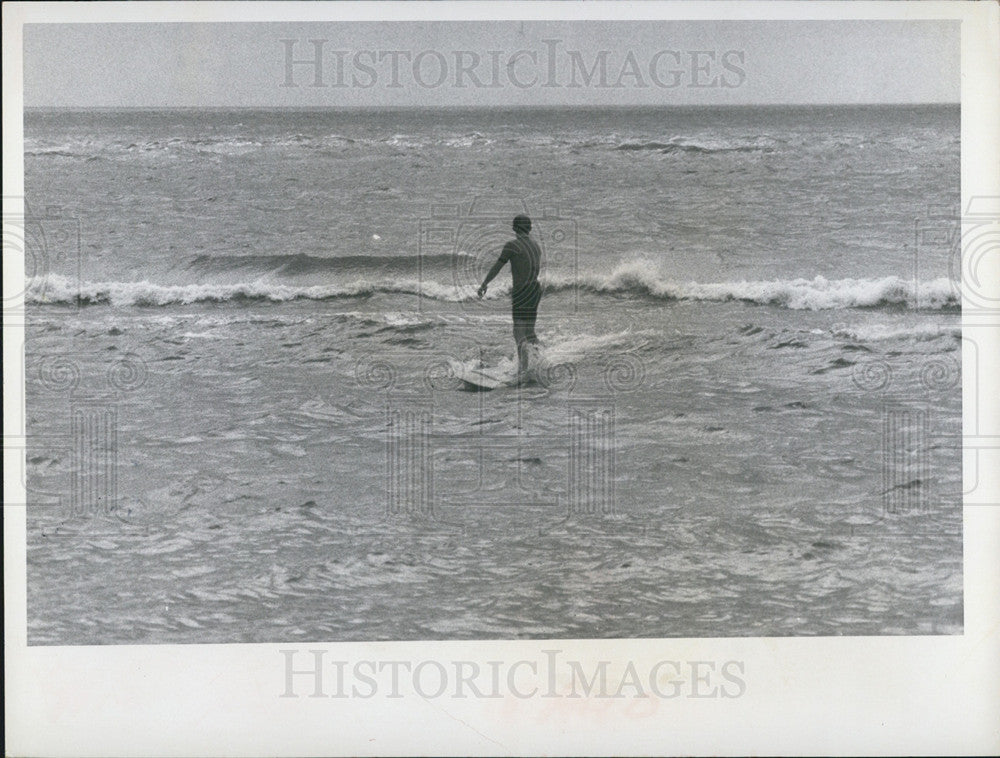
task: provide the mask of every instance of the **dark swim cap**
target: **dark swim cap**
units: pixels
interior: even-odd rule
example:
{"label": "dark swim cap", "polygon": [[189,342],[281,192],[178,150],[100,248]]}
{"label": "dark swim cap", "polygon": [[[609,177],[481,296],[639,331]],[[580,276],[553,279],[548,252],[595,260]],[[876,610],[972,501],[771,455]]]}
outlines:
{"label": "dark swim cap", "polygon": [[532,224],[530,218],[525,215],[521,214],[516,216],[513,221],[513,229],[516,231],[530,232]]}

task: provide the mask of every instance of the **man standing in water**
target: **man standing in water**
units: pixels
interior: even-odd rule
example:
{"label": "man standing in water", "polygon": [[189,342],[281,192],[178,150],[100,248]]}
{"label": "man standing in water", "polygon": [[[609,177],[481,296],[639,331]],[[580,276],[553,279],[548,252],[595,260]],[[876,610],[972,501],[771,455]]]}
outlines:
{"label": "man standing in water", "polygon": [[519,373],[523,375],[528,368],[528,344],[538,344],[535,328],[538,307],[541,297],[541,286],[538,280],[541,263],[541,250],[535,240],[530,237],[531,221],[527,215],[517,215],[513,221],[513,229],[517,238],[506,243],[499,258],[489,271],[478,290],[478,295],[481,299],[486,293],[488,284],[493,280],[506,263],[510,261],[512,276],[512,305],[513,331],[518,353]]}

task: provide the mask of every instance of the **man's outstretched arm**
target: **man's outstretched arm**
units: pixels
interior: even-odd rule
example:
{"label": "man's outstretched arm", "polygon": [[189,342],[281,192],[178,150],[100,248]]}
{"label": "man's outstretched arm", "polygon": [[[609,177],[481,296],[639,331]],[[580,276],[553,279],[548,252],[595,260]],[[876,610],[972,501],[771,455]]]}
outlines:
{"label": "man's outstretched arm", "polygon": [[478,297],[482,298],[486,293],[488,284],[494,279],[506,263],[509,257],[508,251],[505,249],[486,275],[481,285],[478,290]]}

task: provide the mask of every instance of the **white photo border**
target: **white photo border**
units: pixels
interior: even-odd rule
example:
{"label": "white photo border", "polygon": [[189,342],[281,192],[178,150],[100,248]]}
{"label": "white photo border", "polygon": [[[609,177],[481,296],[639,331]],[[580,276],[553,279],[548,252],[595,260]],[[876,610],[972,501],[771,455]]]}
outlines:
{"label": "white photo border", "polygon": [[[966,501],[964,517],[964,634],[932,637],[758,638],[457,642],[313,643],[200,645],[26,646],[25,508],[4,507],[6,723],[8,754],[32,756],[187,755],[828,754],[994,754],[1000,751],[1000,451],[965,454],[966,478],[974,465],[985,478],[979,502]],[[82,22],[248,21],[637,19],[744,20],[950,19],[962,21],[961,172],[963,210],[974,197],[1000,197],[1000,7],[994,2],[875,2],[423,3],[8,3],[3,6],[3,93],[4,213],[15,212],[23,190],[22,28],[25,23]],[[729,670],[732,696],[631,699],[521,697],[507,688],[500,698],[401,697],[309,697],[303,685],[297,697],[285,697],[286,650],[296,650],[295,670],[308,668],[310,650],[323,650],[327,661],[481,661],[545,661],[546,651],[559,649],[562,657],[586,662],[631,661],[643,672],[664,661],[742,664]],[[995,385],[1000,372],[999,316],[963,310],[963,335],[975,335],[979,358],[963,350],[963,427],[983,439],[1000,433],[1000,395],[971,390]],[[20,476],[24,451],[9,442],[24,430],[23,327],[4,321],[5,504],[26,501]],[[23,281],[21,262],[4,258],[5,296]],[[1000,297],[1000,269],[991,273],[992,297]]]}

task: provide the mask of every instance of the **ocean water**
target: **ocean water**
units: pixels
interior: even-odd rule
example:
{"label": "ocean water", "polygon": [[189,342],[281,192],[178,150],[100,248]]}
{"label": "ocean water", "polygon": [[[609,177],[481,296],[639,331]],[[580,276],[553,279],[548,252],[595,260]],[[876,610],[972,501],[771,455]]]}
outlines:
{"label": "ocean water", "polygon": [[[28,636],[32,645],[327,640],[906,634],[954,634],[962,631],[960,311],[956,254],[948,236],[918,234],[960,210],[958,107],[910,107],[332,111],[312,110],[28,111],[25,120],[25,176],[30,273],[25,340],[28,448]],[[483,301],[474,294],[520,211],[530,214],[545,257],[538,331],[543,348],[530,382],[485,393],[467,391],[455,372],[476,365],[513,370],[508,272],[501,273]]]}

